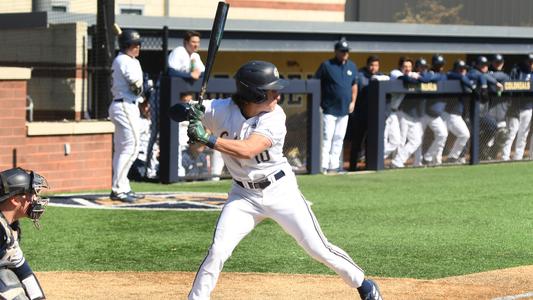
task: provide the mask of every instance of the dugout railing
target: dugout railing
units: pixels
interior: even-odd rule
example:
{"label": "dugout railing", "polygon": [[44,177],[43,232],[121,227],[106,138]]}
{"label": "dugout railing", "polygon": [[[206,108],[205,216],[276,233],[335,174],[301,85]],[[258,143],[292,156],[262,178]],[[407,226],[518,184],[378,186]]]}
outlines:
{"label": "dugout railing", "polygon": [[[308,80],[291,79],[288,87],[284,88],[281,101],[279,103],[284,109],[287,116],[287,134],[284,147],[285,154],[296,173],[316,174],[320,172],[320,145],[321,139],[320,128],[321,124],[320,101],[320,81],[312,79]],[[159,180],[164,183],[171,183],[194,178],[178,176],[179,146],[179,124],[170,120],[168,113],[169,108],[179,102],[182,94],[191,92],[198,95],[201,87],[201,81],[192,82],[176,77],[162,76],[161,81],[159,113],[160,117],[159,140],[160,149],[159,162]],[[225,78],[211,78],[207,89],[208,99],[221,98],[229,96],[235,92],[235,83],[233,79]]]}
{"label": "dugout railing", "polygon": [[[405,94],[408,101],[421,101],[438,97],[448,102],[456,101],[460,98],[464,99],[465,109],[463,116],[470,132],[470,137],[464,155],[466,164],[477,164],[485,162],[491,162],[502,161],[501,153],[502,149],[498,146],[498,138],[508,139],[508,122],[512,116],[518,117],[518,108],[523,101],[533,102],[533,93],[530,82],[515,81],[504,83],[505,89],[500,93],[492,92],[482,98],[478,92],[469,93],[465,92],[460,82],[455,80],[432,83],[407,84],[400,80],[392,80],[390,81],[371,81],[368,87],[369,106],[367,143],[365,157],[365,168],[369,170],[381,170],[391,167],[390,160],[384,157],[386,106],[392,95],[397,94]],[[433,139],[431,130],[426,128],[421,149],[425,150]],[[453,134],[449,132],[444,153],[445,155],[454,139]],[[416,166],[414,154],[407,165]],[[527,139],[527,152],[531,147],[530,143],[531,130]],[[351,161],[352,165],[358,163]]]}

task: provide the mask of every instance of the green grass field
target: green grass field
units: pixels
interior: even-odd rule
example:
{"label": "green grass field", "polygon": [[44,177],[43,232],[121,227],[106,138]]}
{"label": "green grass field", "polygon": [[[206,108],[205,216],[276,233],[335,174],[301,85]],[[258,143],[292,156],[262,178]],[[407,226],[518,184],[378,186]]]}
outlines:
{"label": "green grass field", "polygon": [[[314,203],[313,209],[328,239],[345,250],[372,276],[434,278],[533,264],[533,163],[510,163],[474,166],[394,170],[377,173],[331,176],[302,176],[298,178],[302,193]],[[42,231],[33,230],[30,222],[24,221],[22,247],[35,271],[72,270],[196,271],[211,241],[214,226],[219,212],[194,212],[97,210],[49,207],[42,220]],[[238,246],[225,266],[225,271],[246,272],[318,273],[332,274],[327,268],[309,258],[277,224],[267,220],[261,224]],[[231,182],[227,180],[219,182],[187,183],[168,185],[134,184],[135,191],[178,191],[227,192]]]}

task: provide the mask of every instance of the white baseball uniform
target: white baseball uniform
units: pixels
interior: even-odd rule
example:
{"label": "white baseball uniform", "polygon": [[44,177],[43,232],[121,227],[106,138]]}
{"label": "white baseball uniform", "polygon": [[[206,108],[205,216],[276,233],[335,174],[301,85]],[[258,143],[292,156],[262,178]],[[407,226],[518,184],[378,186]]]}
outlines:
{"label": "white baseball uniform", "polygon": [[[429,127],[433,133],[434,138],[430,146],[427,150],[423,155],[424,160],[433,164],[438,165],[442,164],[442,154],[448,135],[448,130],[445,122],[441,116],[434,117],[424,114],[421,119],[422,127],[422,132],[425,132],[426,128]],[[421,150],[421,146],[419,149]]]}
{"label": "white baseball uniform", "polygon": [[132,84],[139,81],[142,87],[143,73],[139,61],[135,58],[120,52],[114,60],[112,64],[112,88],[113,100],[108,110],[109,116],[115,127],[115,132],[113,137],[114,145],[113,168],[112,191],[116,193],[128,193],[131,189],[127,175],[139,152],[140,142],[139,138],[141,125],[140,112],[138,107],[138,103],[142,102],[143,98],[134,94],[130,88]]}
{"label": "white baseball uniform", "polygon": [[[509,132],[506,140],[502,149],[502,160],[506,161],[510,159],[511,154],[511,150],[514,140],[515,144],[515,151],[512,157],[513,160],[519,160],[523,159],[523,157],[527,141],[528,136],[533,112],[532,109],[526,109],[524,110],[520,110],[518,117],[513,116],[509,117],[508,122],[508,128]],[[529,143],[533,145],[533,137],[531,142]]]}
{"label": "white baseball uniform", "polygon": [[168,63],[169,67],[178,71],[183,72],[190,73],[193,69],[199,69],[200,73],[205,71],[205,67],[198,53],[195,52],[189,55],[187,51],[184,46],[180,46],[172,50],[168,58]]}
{"label": "white baseball uniform", "polygon": [[178,145],[179,143],[178,149],[179,153],[178,158],[178,176],[183,177],[186,175],[185,169],[182,164],[183,164],[182,159],[182,153],[188,148],[188,144],[189,138],[187,134],[187,129],[189,125],[189,121],[183,121],[179,123],[178,138]]}
{"label": "white baseball uniform", "polygon": [[[385,159],[395,152],[405,141],[402,141],[402,135],[400,127],[400,118],[397,112],[405,96],[404,94],[392,93],[391,96],[390,103],[387,103],[391,110],[385,121],[384,136],[384,159]],[[389,79],[394,81],[404,74],[401,71],[397,69],[391,71]]]}
{"label": "white baseball uniform", "polygon": [[188,299],[209,299],[225,261],[229,258],[237,244],[262,221],[267,218],[273,219],[304,248],[309,255],[328,266],[337,273],[351,286],[355,288],[360,287],[364,279],[364,273],[343,250],[329,243],[323,234],[309,204],[304,198],[299,190],[295,176],[290,165],[282,153],[286,131],[286,116],[281,107],[277,106],[274,111],[265,113],[246,119],[237,105],[230,98],[204,102],[206,110],[203,122],[212,133],[220,138],[235,139],[246,139],[252,134],[259,134],[269,139],[272,144],[270,148],[251,159],[241,159],[222,153],[225,164],[234,181],[226,203],[218,219],[212,244],[196,275]]}
{"label": "white baseball uniform", "polygon": [[456,160],[459,159],[470,137],[470,132],[467,125],[462,116],[454,113],[443,112],[442,117],[445,122],[449,132],[451,132],[456,138],[454,143],[448,154],[448,159],[452,159]]}

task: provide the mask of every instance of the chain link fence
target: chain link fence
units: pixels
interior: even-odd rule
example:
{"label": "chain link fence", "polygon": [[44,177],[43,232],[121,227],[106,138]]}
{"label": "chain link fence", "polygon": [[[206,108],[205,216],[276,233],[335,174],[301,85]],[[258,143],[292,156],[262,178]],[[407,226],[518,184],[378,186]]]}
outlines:
{"label": "chain link fence", "polygon": [[[431,161],[426,159],[435,145],[435,141],[442,137],[442,131],[431,125],[434,118],[422,113],[420,117],[413,119],[422,129],[422,134],[417,137],[421,139],[420,147],[415,151],[409,154],[409,158],[404,162],[405,166],[418,167],[431,167],[441,165],[472,164],[471,146],[474,133],[472,115],[472,111],[477,101],[478,117],[477,142],[479,146],[476,155],[480,163],[486,163],[513,160],[532,160],[533,136],[530,131],[532,110],[528,107],[533,106],[533,92],[520,92],[506,91],[502,93],[490,94],[487,99],[480,100],[471,94],[451,94],[435,95],[411,94],[402,101],[415,101],[422,111],[426,111],[428,101],[438,100],[446,103],[447,110],[451,107],[457,107],[458,103],[463,103],[464,110],[462,114],[450,117],[450,113],[445,113],[439,117],[444,125],[446,136],[439,159]],[[394,160],[399,148],[386,156],[384,162],[384,168],[393,168],[397,167]],[[401,145],[405,146],[409,141],[409,135],[405,130],[399,129],[401,136]],[[459,143],[459,149],[457,143],[458,139],[466,139],[465,133],[469,134],[466,143]],[[402,123],[402,114],[401,109],[398,114],[400,127]],[[387,148],[387,138],[383,146]],[[384,128],[389,129],[385,123]]]}

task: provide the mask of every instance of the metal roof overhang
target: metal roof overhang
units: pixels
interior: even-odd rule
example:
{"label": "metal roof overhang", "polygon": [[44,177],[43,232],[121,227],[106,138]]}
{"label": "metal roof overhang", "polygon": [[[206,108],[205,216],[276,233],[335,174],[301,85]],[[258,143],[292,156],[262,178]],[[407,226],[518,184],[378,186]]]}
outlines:
{"label": "metal roof overhang", "polygon": [[[358,22],[308,22],[286,21],[234,20],[228,19],[223,40],[220,47],[220,51],[240,51],[244,52],[257,51],[286,52],[331,52],[335,40],[342,36],[346,37],[353,52],[417,53],[484,53],[521,54],[533,52],[533,28],[525,27],[414,24]],[[122,28],[133,28],[156,34],[164,26],[168,26],[170,33],[169,47],[175,47],[182,44],[182,33],[187,30],[198,30],[207,39],[212,26],[212,19],[202,19],[116,15],[116,21]],[[65,13],[49,13],[49,20],[73,20],[78,19],[74,13],[65,18]],[[79,20],[88,21],[91,15],[80,15]],[[202,51],[207,49],[207,43],[202,43]],[[92,15],[93,25],[96,18]]]}

